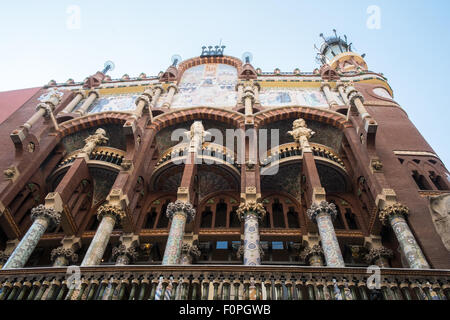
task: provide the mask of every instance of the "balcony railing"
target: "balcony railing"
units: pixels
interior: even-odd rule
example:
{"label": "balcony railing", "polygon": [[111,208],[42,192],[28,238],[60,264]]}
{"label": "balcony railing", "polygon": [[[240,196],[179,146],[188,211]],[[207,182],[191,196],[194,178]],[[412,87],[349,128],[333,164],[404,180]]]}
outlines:
{"label": "balcony railing", "polygon": [[[264,266],[252,267],[242,266],[206,265],[168,266],[130,265],[128,266],[105,266],[83,267],[72,269],[74,267],[33,268],[0,270],[0,300],[161,300],[165,299],[178,300],[372,300],[450,300],[450,270],[379,269],[379,289],[369,289],[367,285],[371,283],[371,278],[378,278],[365,268],[340,268],[289,266]],[[76,286],[71,286],[71,279],[76,279],[80,280]]]}

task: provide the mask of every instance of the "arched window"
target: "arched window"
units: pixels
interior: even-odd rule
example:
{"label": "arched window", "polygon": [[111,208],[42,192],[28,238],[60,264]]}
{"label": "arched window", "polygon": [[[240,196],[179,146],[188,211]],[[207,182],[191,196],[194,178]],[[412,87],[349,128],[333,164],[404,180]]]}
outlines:
{"label": "arched window", "polygon": [[286,196],[280,195],[275,195],[264,198],[262,202],[266,210],[266,215],[261,224],[261,228],[283,228],[300,229],[300,206],[298,205],[292,200]]}
{"label": "arched window", "polygon": [[147,213],[143,222],[142,229],[163,229],[168,228],[170,222],[166,215],[167,207],[169,203],[174,202],[176,198],[173,196],[167,196],[156,200],[151,203],[149,208],[147,209]]}
{"label": "arched window", "polygon": [[227,221],[227,205],[224,200],[225,199],[220,199],[218,204],[216,206],[215,223],[214,227],[216,228],[221,227],[226,227]]}
{"label": "arched window", "polygon": [[356,215],[350,203],[343,199],[334,196],[328,200],[330,203],[334,203],[336,206],[337,214],[336,219],[332,222],[336,230],[359,230],[360,228],[358,220]]}
{"label": "arched window", "polygon": [[201,213],[200,221],[198,222],[197,226],[201,228],[240,228],[241,224],[236,214],[236,210],[238,209],[239,203],[234,197],[226,195],[222,195],[218,196],[214,196],[206,200],[200,205],[199,210]]}

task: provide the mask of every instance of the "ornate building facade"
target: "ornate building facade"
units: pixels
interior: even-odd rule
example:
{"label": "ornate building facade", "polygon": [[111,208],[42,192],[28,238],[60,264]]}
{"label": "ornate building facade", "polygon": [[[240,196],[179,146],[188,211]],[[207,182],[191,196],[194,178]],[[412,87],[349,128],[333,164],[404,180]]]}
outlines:
{"label": "ornate building facade", "polygon": [[[243,60],[223,54],[223,47],[204,47],[201,56],[182,61],[177,56],[167,70],[156,76],[123,77],[113,81],[107,74],[112,65],[78,83],[70,79],[61,85],[53,81],[42,88],[27,91],[28,99],[17,104],[0,126],[0,134],[3,140],[0,163],[4,176],[0,184],[0,300],[143,300],[165,299],[342,300],[372,299],[401,300],[450,300],[450,220],[450,175],[442,162],[411,122],[403,109],[393,98],[393,92],[384,75],[369,71],[363,56],[351,51],[351,45],[336,35],[323,40],[318,56],[321,67],[313,71],[266,72],[253,68],[249,54]],[[380,271],[376,288],[368,287],[372,271]]]}

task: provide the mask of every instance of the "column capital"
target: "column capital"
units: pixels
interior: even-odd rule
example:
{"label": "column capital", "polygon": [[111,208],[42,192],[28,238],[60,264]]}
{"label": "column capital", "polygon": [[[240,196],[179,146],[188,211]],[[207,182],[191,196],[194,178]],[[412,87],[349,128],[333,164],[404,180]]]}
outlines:
{"label": "column capital", "polygon": [[145,106],[146,106],[150,105],[152,98],[152,96],[148,94],[141,94],[136,98],[135,103],[137,106],[142,100],[145,104]]}
{"label": "column capital", "polygon": [[337,212],[335,204],[327,202],[328,201],[322,201],[318,204],[314,202],[311,206],[307,211],[307,214],[312,221],[316,223],[316,218],[321,214],[328,214],[333,219],[337,216]]}
{"label": "column capital", "polygon": [[321,86],[322,91],[324,88],[325,87],[329,87],[327,88],[331,89],[331,85],[330,82],[326,81],[322,81]]}
{"label": "column capital", "polygon": [[176,94],[178,91],[178,86],[174,83],[170,83],[167,87],[167,91],[169,91],[172,87],[175,91],[174,93]]}
{"label": "column capital", "polygon": [[32,221],[36,220],[38,218],[43,218],[49,221],[49,227],[48,229],[59,226],[61,219],[61,214],[52,208],[45,207],[42,203],[36,207],[32,208],[31,213],[31,217]]}
{"label": "column capital", "polygon": [[198,257],[201,255],[201,251],[199,249],[197,245],[189,243],[190,242],[184,242],[182,245],[181,250],[182,254],[189,255],[193,257]]}
{"label": "column capital", "polygon": [[262,203],[254,201],[255,200],[248,200],[244,202],[242,202],[239,206],[239,207],[236,212],[236,213],[241,221],[245,220],[246,216],[253,215],[259,219],[261,219],[265,216],[266,212],[266,211],[263,206]]}
{"label": "column capital", "polygon": [[178,200],[175,200],[177,201],[171,203],[167,206],[166,215],[169,219],[172,219],[175,214],[180,213],[184,214],[186,216],[187,220],[188,223],[194,219],[195,215],[196,212],[191,203]]}
{"label": "column capital", "polygon": [[136,251],[136,247],[133,245],[127,247],[125,244],[120,244],[112,249],[112,256],[114,260],[116,260],[121,256],[126,256],[127,259],[132,262],[136,260],[138,256],[138,252]]}
{"label": "column capital", "polygon": [[372,248],[369,252],[369,253],[365,255],[365,261],[370,264],[381,258],[389,259],[393,257],[394,255],[392,250],[385,247],[379,247],[377,248]]}
{"label": "column capital", "polygon": [[388,221],[389,221],[389,217],[396,216],[400,216],[405,217],[409,215],[409,208],[397,202],[391,205],[384,207],[379,213],[379,218],[383,225],[387,225]]}
{"label": "column capital", "polygon": [[91,90],[87,92],[87,95],[88,97],[92,94],[96,95],[96,98],[99,98],[100,96],[99,91],[97,90]]}
{"label": "column capital", "polygon": [[355,100],[359,98],[363,104],[364,102],[364,98],[360,92],[351,85],[350,85],[345,88],[345,94],[350,102],[352,106],[355,106]]}
{"label": "column capital", "polygon": [[162,85],[160,84],[155,84],[154,86],[153,84],[153,89],[154,91],[159,90],[160,90],[160,94],[163,94],[165,91]]}
{"label": "column capital", "polygon": [[324,257],[324,252],[321,246],[317,244],[310,247],[305,247],[303,250],[300,254],[301,259],[307,261],[312,257],[315,256],[319,256],[323,259],[325,256]]}
{"label": "column capital", "polygon": [[72,248],[65,248],[62,246],[57,248],[56,248],[51,251],[51,261],[54,262],[58,257],[63,256],[69,261],[69,264],[72,264],[77,262],[78,260],[78,256]]}
{"label": "column capital", "polygon": [[125,211],[119,206],[117,205],[112,205],[108,203],[98,208],[97,213],[97,217],[100,222],[102,220],[104,216],[109,216],[115,219],[116,223],[120,224],[124,219],[126,215]]}

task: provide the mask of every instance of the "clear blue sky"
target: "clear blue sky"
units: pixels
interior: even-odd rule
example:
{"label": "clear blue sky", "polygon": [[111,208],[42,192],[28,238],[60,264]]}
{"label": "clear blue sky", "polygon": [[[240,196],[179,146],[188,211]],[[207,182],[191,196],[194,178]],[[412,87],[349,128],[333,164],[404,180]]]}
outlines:
{"label": "clear blue sky", "polygon": [[[80,81],[101,68],[105,60],[112,59],[117,67],[110,75],[115,79],[126,73],[136,77],[141,71],[153,76],[167,67],[173,54],[178,53],[185,59],[200,55],[202,45],[215,45],[221,40],[227,47],[224,54],[240,57],[245,50],[254,53],[253,65],[271,72],[276,66],[283,71],[292,71],[296,66],[305,71],[312,71],[316,66],[313,44],[320,44],[319,32],[330,34],[333,28],[347,35],[359,53],[366,53],[369,69],[384,73],[394,90],[395,98],[408,113],[414,123],[445,163],[450,166],[450,149],[448,145],[450,87],[447,79],[450,71],[450,0],[414,1],[401,0],[389,1],[369,0],[320,1],[286,0],[245,0],[203,1],[194,0],[132,1],[81,0],[35,1],[14,0],[2,3],[0,14],[0,91],[44,85],[51,79],[62,82],[70,78]],[[369,29],[366,23],[369,17],[367,7],[377,5],[381,11],[380,29]],[[67,28],[67,22],[73,14],[66,12],[72,4],[80,8],[79,29]],[[77,20],[69,20],[75,28]]]}

